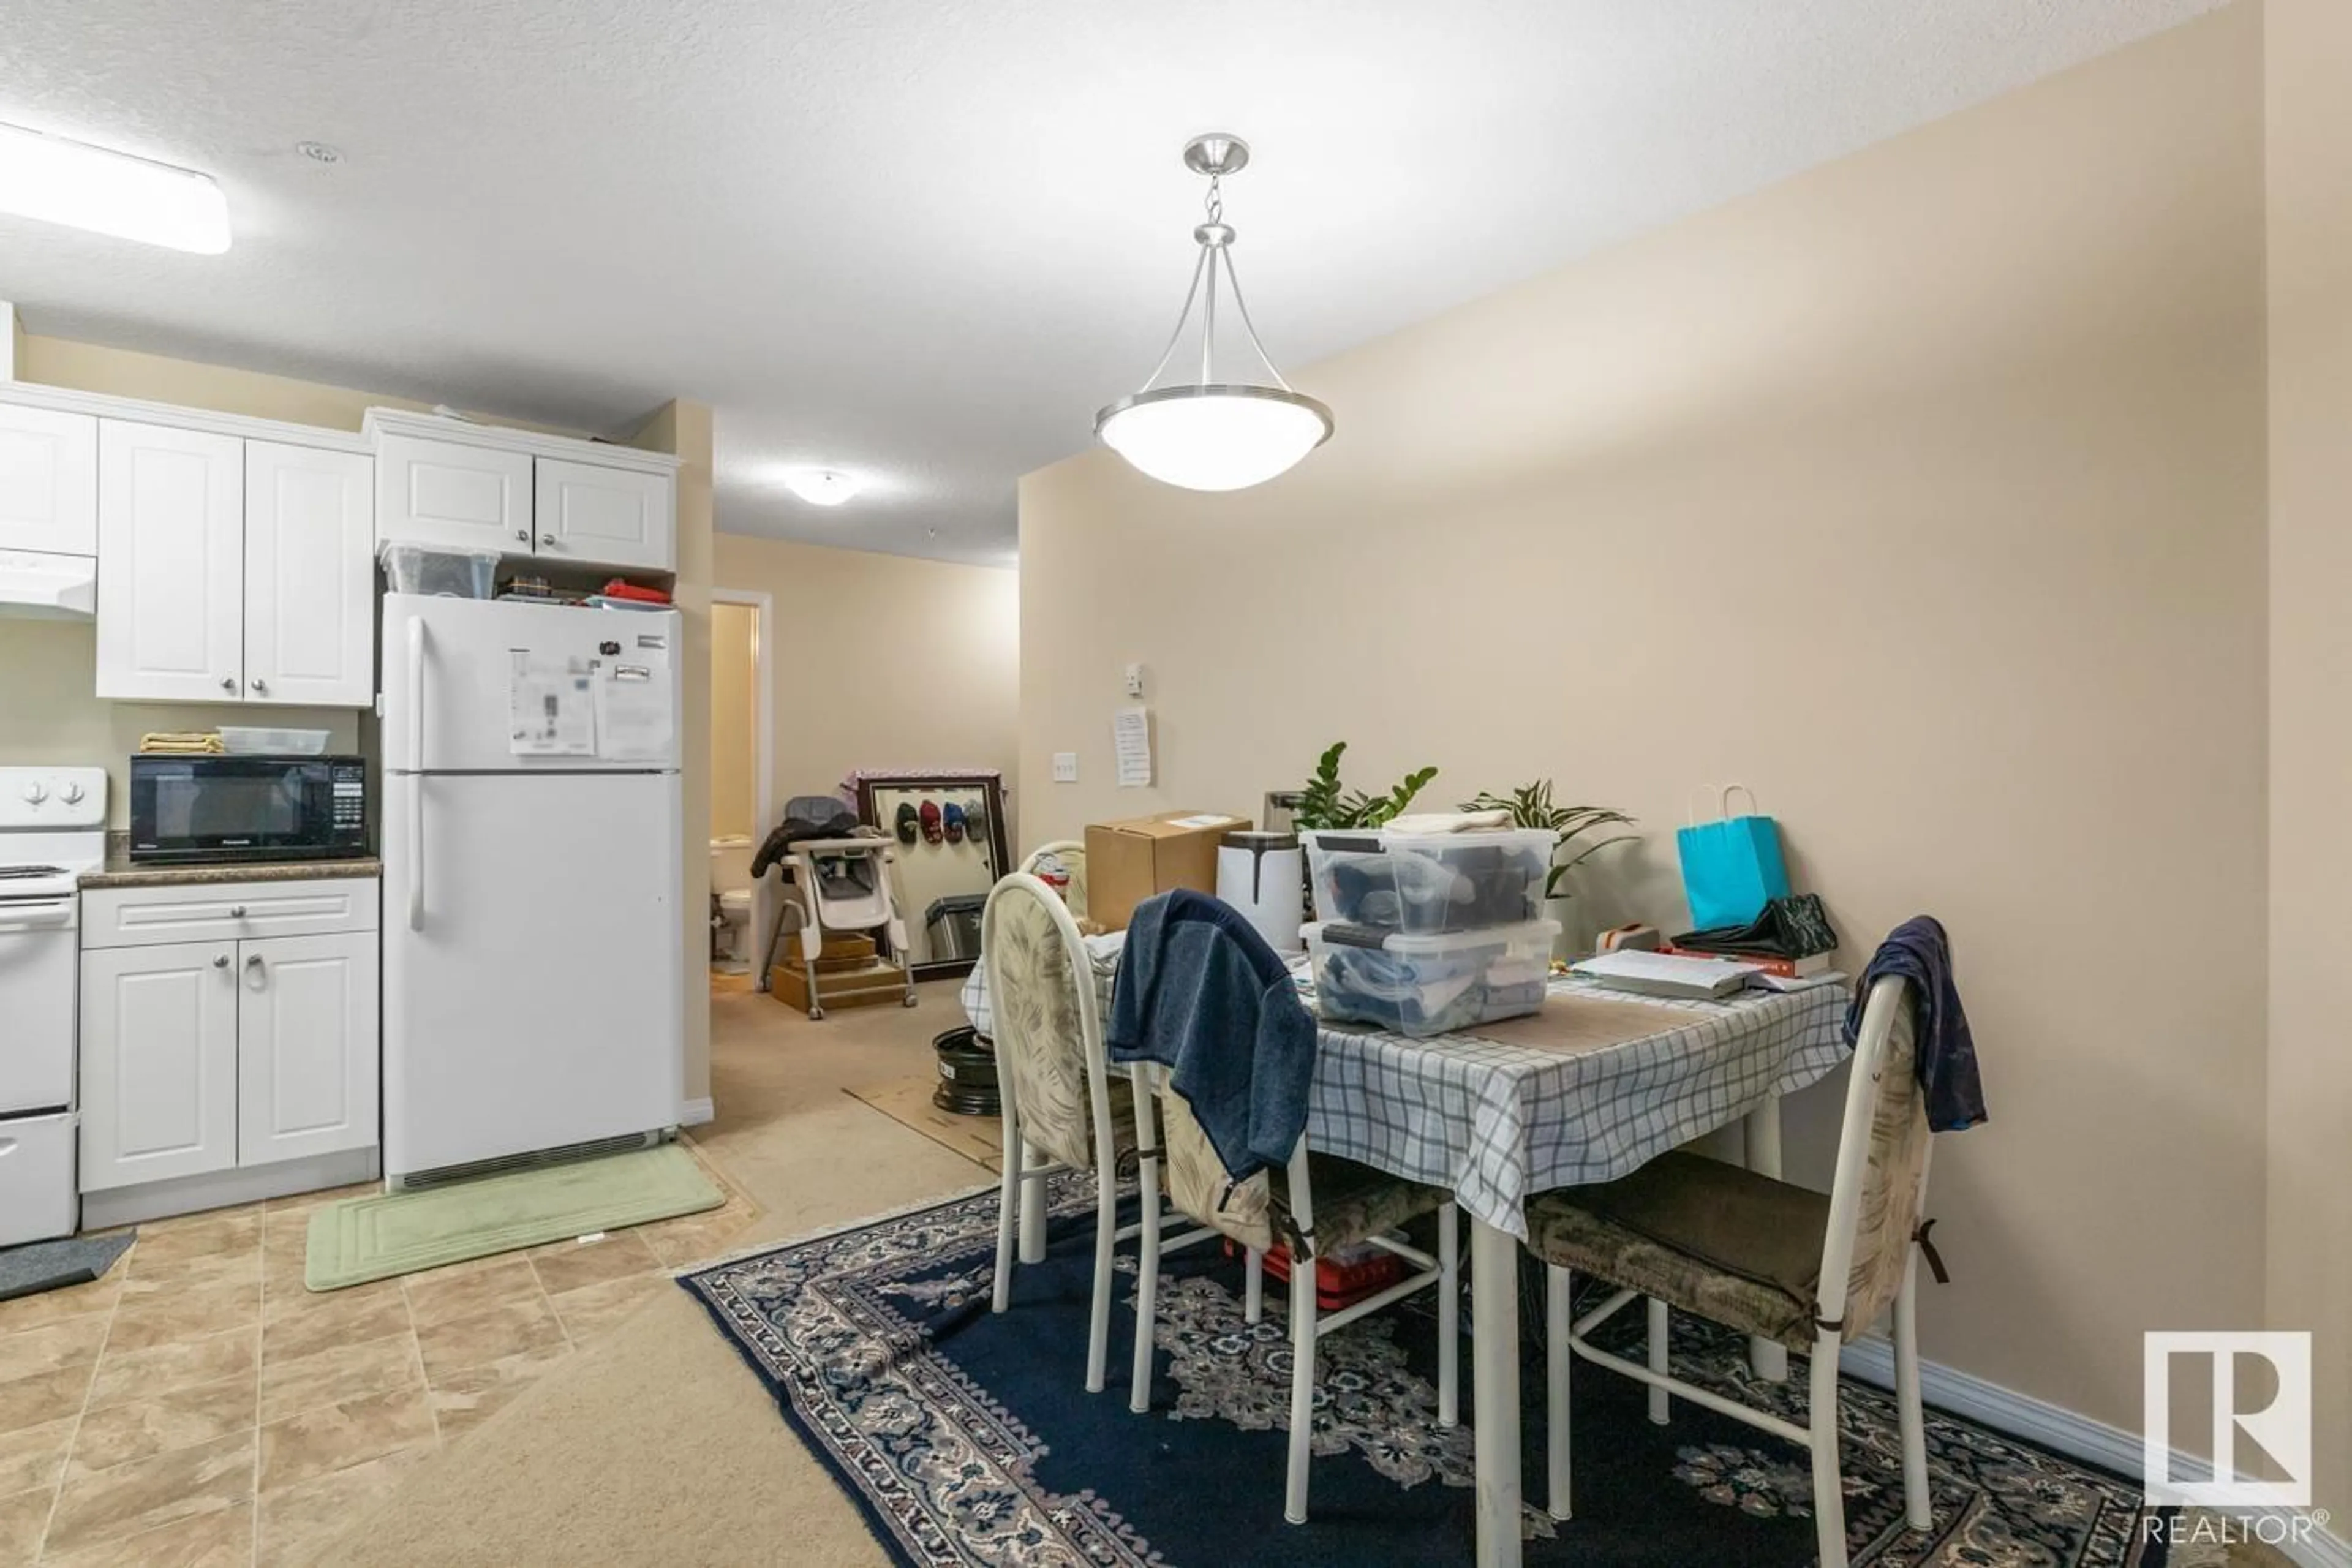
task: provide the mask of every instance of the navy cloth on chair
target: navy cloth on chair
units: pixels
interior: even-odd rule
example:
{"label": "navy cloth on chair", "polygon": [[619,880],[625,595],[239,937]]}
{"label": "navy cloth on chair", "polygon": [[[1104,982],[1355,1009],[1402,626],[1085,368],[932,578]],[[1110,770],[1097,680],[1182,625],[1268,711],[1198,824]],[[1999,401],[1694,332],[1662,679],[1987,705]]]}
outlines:
{"label": "navy cloth on chair", "polygon": [[1184,1098],[1230,1176],[1239,1180],[1286,1163],[1305,1127],[1318,1039],[1316,1021],[1300,1000],[1283,961],[1239,911],[1215,899],[1185,889],[1149,899],[1136,909],[1122,952],[1107,1035],[1108,1054],[1114,1062],[1151,1061],[1171,1068],[1171,1086]]}
{"label": "navy cloth on chair", "polygon": [[1853,994],[1843,1028],[1849,1046],[1857,1040],[1867,997],[1877,980],[1895,975],[1911,981],[1916,1037],[1916,1074],[1925,1094],[1928,1123],[1935,1131],[1962,1131],[1988,1120],[1972,1037],[1954,980],[1948,941],[1942,924],[1930,916],[1914,916],[1892,931],[1874,953]]}

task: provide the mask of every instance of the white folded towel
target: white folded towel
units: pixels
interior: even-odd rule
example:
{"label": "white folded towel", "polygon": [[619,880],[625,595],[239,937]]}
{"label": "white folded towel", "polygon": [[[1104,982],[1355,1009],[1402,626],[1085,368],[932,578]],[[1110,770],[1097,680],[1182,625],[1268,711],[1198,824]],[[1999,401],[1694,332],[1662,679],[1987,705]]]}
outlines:
{"label": "white folded towel", "polygon": [[1512,826],[1511,815],[1507,810],[1495,809],[1469,812],[1408,814],[1392,818],[1383,826],[1386,831],[1408,835],[1433,835],[1507,829]]}

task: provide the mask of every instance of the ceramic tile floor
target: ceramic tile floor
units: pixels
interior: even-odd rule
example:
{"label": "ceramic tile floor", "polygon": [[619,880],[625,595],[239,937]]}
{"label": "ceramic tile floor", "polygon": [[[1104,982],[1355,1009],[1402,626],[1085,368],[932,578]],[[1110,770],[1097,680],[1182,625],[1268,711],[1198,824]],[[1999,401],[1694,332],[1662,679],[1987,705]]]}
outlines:
{"label": "ceramic tile floor", "polygon": [[706,1160],[705,1168],[730,1195],[724,1208],[612,1234],[597,1243],[562,1242],[331,1293],[311,1294],[301,1284],[308,1212],[321,1202],[373,1189],[347,1189],[153,1222],[102,1281],[0,1304],[0,1565],[259,1565],[295,1561],[436,1446],[455,1441],[666,1286],[667,1269],[717,1254],[757,1213],[751,1201]]}

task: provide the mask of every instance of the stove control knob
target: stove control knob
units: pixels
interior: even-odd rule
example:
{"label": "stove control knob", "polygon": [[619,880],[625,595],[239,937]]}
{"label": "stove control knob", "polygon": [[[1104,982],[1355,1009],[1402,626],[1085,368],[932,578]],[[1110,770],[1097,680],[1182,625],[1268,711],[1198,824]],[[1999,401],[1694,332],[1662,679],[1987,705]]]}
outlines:
{"label": "stove control knob", "polygon": [[37,781],[26,784],[24,787],[22,793],[23,799],[29,804],[37,805],[47,798],[47,791],[45,785]]}
{"label": "stove control knob", "polygon": [[79,804],[84,797],[85,792],[78,783],[68,782],[61,788],[60,798],[66,804],[70,805]]}

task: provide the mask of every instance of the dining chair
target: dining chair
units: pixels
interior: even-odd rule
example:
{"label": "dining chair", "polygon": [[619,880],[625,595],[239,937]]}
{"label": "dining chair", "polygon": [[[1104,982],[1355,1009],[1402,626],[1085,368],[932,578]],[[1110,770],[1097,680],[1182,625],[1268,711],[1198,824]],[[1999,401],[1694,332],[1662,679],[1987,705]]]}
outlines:
{"label": "dining chair", "polygon": [[[1183,1099],[1167,1087],[1168,1070],[1152,1063],[1138,1063],[1134,1103],[1142,1171],[1141,1253],[1129,1408],[1148,1413],[1156,1326],[1161,1161],[1171,1205],[1213,1233],[1225,1235],[1250,1250],[1248,1321],[1256,1322],[1257,1268],[1266,1248],[1279,1237],[1290,1256],[1288,1291],[1293,1358],[1285,1516],[1291,1524],[1306,1523],[1318,1339],[1426,1288],[1438,1289],[1439,1424],[1449,1428],[1458,1424],[1459,1319],[1457,1215],[1452,1193],[1337,1157],[1313,1153],[1303,1131],[1285,1169],[1235,1183]],[[1318,1308],[1316,1258],[1366,1241],[1403,1259],[1420,1271],[1362,1301],[1326,1315]],[[1387,1234],[1412,1218],[1433,1212],[1438,1215],[1439,1253],[1435,1258]]]}
{"label": "dining chair", "polygon": [[[1682,1151],[1664,1154],[1617,1183],[1556,1190],[1531,1197],[1525,1209],[1530,1247],[1547,1265],[1549,1512],[1560,1521],[1571,1517],[1570,1373],[1575,1356],[1650,1385],[1654,1394],[1669,1393],[1787,1439],[1809,1449],[1821,1568],[1845,1568],[1847,1557],[1839,1453],[1839,1351],[1892,1309],[1899,1433],[1907,1522],[1916,1531],[1931,1526],[1916,1332],[1916,1274],[1930,1144],[1907,981],[1885,977],[1871,988],[1857,1037],[1832,1186],[1827,1195]],[[1807,1425],[1800,1425],[1674,1378],[1664,1367],[1667,1309],[1675,1308],[1811,1354]],[[1593,1346],[1589,1336],[1606,1320],[1639,1297],[1651,1299],[1649,1365],[1637,1364]],[[1590,1274],[1618,1289],[1594,1309],[1574,1317],[1570,1298],[1575,1273]]]}
{"label": "dining chair", "polygon": [[[998,880],[982,910],[981,961],[987,972],[1000,1089],[1003,1152],[998,1245],[992,1305],[995,1313],[1008,1310],[1023,1186],[1065,1170],[1093,1170],[1097,1186],[1096,1240],[1086,1387],[1090,1394],[1104,1389],[1116,1243],[1143,1234],[1141,1224],[1117,1226],[1117,1166],[1120,1154],[1139,1148],[1131,1092],[1107,1061],[1099,999],[1087,951],[1070,910],[1051,888],[1033,875],[1018,871]],[[1151,1227],[1155,1249],[1171,1251],[1212,1237],[1207,1228],[1164,1239]],[[1047,1158],[1028,1164],[1026,1151],[1033,1147]]]}

